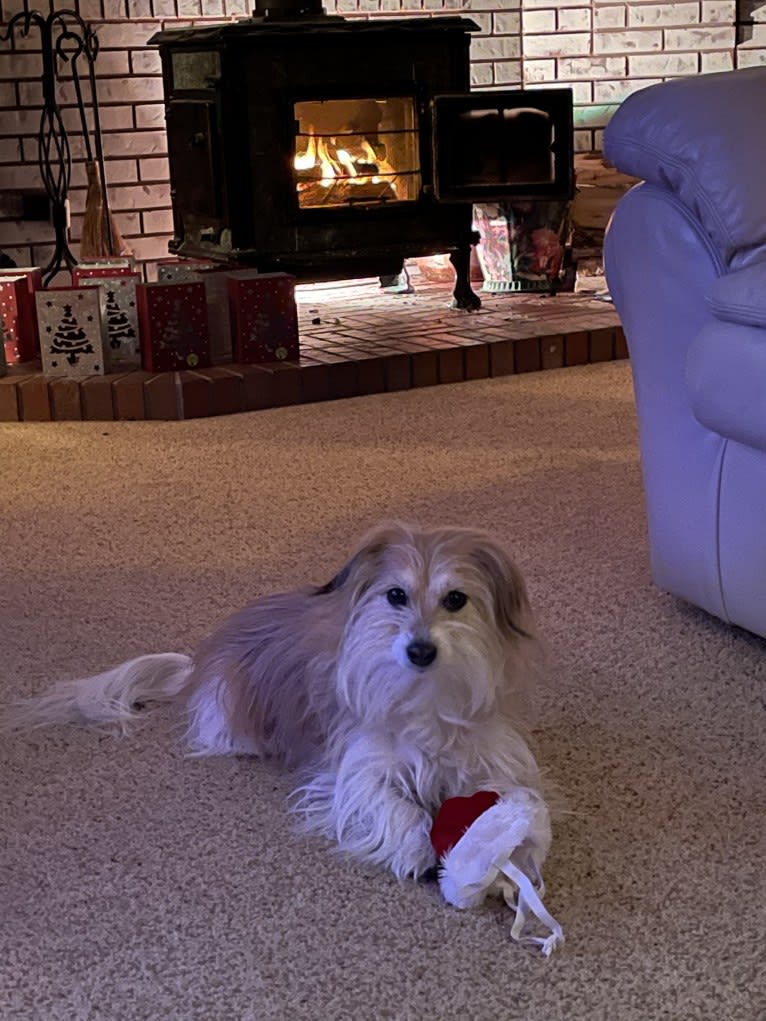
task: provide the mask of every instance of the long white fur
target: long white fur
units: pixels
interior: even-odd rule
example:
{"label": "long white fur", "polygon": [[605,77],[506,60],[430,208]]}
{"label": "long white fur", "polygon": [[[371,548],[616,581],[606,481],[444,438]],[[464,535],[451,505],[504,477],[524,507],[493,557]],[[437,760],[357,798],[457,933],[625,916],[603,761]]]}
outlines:
{"label": "long white fur", "polygon": [[[11,708],[0,721],[0,729],[74,722],[115,723],[124,731],[136,717],[136,703],[172,699],[186,715],[186,750],[195,755],[246,754],[272,757],[301,772],[293,803],[309,830],[325,835],[362,860],[387,866],[399,877],[420,875],[437,864],[429,836],[433,817],[444,799],[490,788],[502,794],[520,786],[539,790],[540,776],[524,735],[525,719],[540,660],[523,579],[505,552],[486,533],[460,528],[422,529],[393,522],[372,530],[330,584],[260,598],[233,616],[201,644],[192,658],[174,654],[142,656],[94,677],[59,683],[50,693]],[[434,662],[426,667],[412,666],[405,649],[412,639],[428,640],[438,648]],[[466,593],[467,605],[455,613],[445,608],[442,600],[452,589]],[[399,587],[407,594],[407,606],[392,606],[385,593]]]}
{"label": "long white fur", "polygon": [[59,682],[47,693],[37,698],[15,703],[6,708],[0,717],[0,729],[27,729],[50,725],[69,723],[97,725],[117,725],[124,734],[139,715],[137,707],[145,701],[168,701],[177,696],[192,670],[192,658],[183,654],[169,653],[144,655],[125,662],[113,669],[90,677]]}

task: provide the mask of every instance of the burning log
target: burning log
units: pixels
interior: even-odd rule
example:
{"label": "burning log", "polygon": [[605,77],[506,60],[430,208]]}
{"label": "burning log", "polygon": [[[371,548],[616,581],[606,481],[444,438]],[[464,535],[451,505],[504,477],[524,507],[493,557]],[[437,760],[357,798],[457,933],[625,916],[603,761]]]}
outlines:
{"label": "burning log", "polygon": [[357,135],[326,136],[315,134],[312,126],[305,137],[305,148],[296,154],[294,161],[297,189],[301,206],[341,205],[362,202],[396,201],[398,197],[394,171],[384,158],[380,157],[367,139]]}
{"label": "burning log", "polygon": [[367,178],[363,180],[356,178],[347,179],[337,178],[328,181],[324,179],[311,181],[299,180],[298,187],[301,207],[351,204],[367,201],[381,202],[396,201],[398,197],[391,183],[386,180]]}

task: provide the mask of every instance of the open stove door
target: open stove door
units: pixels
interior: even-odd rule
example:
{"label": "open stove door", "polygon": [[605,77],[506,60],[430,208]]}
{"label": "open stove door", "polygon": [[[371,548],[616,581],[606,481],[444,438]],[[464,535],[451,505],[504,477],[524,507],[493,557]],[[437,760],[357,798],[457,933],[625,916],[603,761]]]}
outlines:
{"label": "open stove door", "polygon": [[478,203],[517,199],[566,200],[574,195],[573,104],[572,89],[548,88],[435,96],[431,101],[433,134],[434,196],[437,201],[448,203]]}

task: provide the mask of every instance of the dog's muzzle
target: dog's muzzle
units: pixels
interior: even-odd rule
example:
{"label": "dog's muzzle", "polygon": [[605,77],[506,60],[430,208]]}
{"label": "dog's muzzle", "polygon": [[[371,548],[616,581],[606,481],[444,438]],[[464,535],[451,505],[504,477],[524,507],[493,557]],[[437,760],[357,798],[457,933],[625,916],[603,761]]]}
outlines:
{"label": "dog's muzzle", "polygon": [[437,647],[430,641],[419,639],[415,639],[407,645],[406,649],[407,657],[413,665],[420,667],[427,667],[435,660],[437,653]]}

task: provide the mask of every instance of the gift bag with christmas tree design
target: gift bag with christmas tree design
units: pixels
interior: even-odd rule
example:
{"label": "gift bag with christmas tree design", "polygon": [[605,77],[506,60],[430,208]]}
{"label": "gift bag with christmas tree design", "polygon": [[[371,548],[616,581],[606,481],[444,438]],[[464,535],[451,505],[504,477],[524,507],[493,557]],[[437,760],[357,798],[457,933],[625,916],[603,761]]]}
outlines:
{"label": "gift bag with christmas tree design", "polygon": [[100,288],[59,287],[36,292],[36,299],[43,373],[48,375],[67,376],[84,376],[105,373],[106,315],[105,296]]}
{"label": "gift bag with christmas tree design", "polygon": [[127,275],[81,278],[80,285],[84,287],[93,286],[100,287],[105,297],[105,310],[107,334],[106,358],[108,371],[129,371],[140,367],[141,363],[136,288],[141,279],[140,274],[132,273]]}

